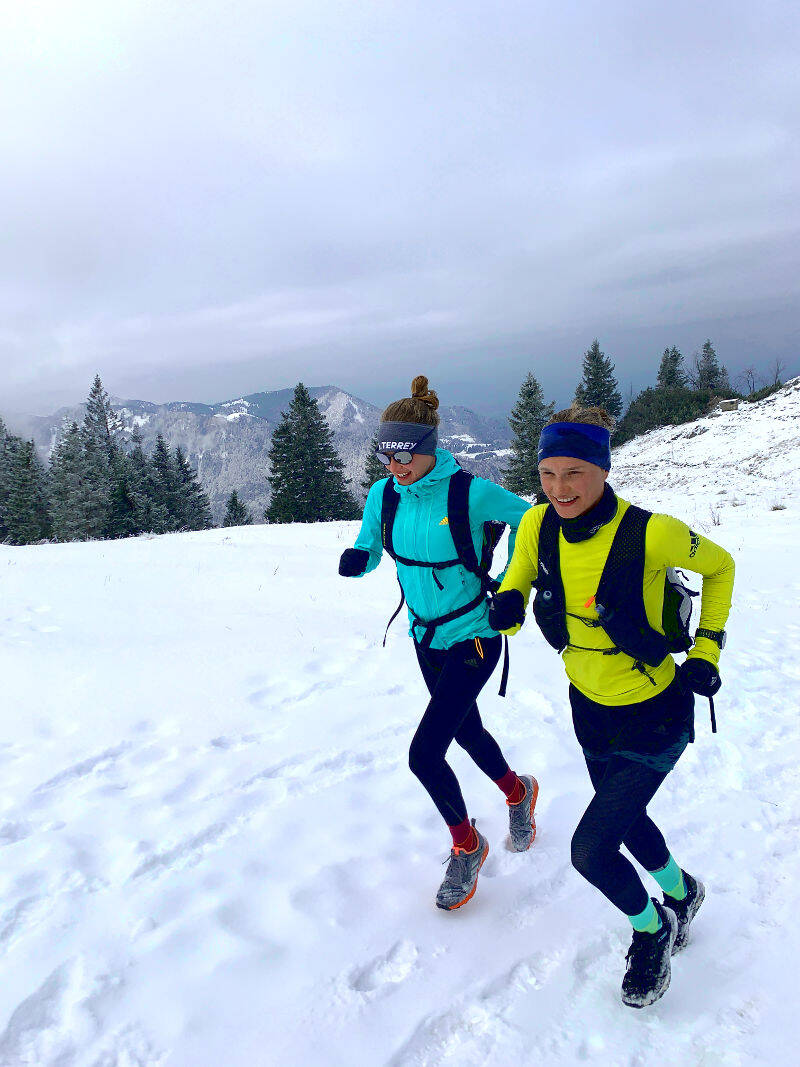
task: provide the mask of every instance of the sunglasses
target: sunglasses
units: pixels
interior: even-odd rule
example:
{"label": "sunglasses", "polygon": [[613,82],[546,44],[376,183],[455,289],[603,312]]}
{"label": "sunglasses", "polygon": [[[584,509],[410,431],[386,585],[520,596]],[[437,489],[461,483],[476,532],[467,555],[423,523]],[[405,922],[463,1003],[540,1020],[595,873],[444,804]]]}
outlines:
{"label": "sunglasses", "polygon": [[[377,458],[383,465],[388,466],[391,462],[392,458],[401,465],[407,465],[411,463],[414,453],[408,450],[401,450],[393,454],[393,456],[381,451],[376,451]],[[435,429],[433,426],[428,432],[426,432],[414,446],[415,450]]]}

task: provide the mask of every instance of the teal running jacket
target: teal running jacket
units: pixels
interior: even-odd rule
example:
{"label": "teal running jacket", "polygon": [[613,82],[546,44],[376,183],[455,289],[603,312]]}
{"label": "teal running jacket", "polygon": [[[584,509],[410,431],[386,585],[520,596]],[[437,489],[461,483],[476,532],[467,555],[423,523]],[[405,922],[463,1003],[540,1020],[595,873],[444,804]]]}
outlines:
{"label": "teal running jacket", "polygon": [[[460,468],[449,451],[437,449],[435,466],[426,476],[406,487],[392,480],[400,498],[393,528],[394,551],[407,558],[428,562],[456,559],[455,545],[448,529],[447,501],[450,476]],[[438,587],[429,568],[407,566],[397,562],[398,577],[408,604],[420,619],[429,620],[442,616],[468,603],[480,594],[480,581],[461,565],[436,572],[443,589]],[[495,483],[474,476],[469,489],[469,511],[470,527],[478,558],[481,554],[483,522],[492,519],[502,521],[510,525],[508,559],[513,553],[516,532],[523,515],[532,505]],[[468,613],[437,628],[431,644],[431,648],[446,649],[459,642],[478,637],[492,637],[497,633],[488,624],[488,606],[485,602]],[[367,498],[361,528],[354,547],[368,551],[370,557],[365,574],[375,569],[382,558],[381,519],[382,497],[387,478],[372,485]],[[409,614],[409,635],[414,636],[411,627],[413,617]]]}

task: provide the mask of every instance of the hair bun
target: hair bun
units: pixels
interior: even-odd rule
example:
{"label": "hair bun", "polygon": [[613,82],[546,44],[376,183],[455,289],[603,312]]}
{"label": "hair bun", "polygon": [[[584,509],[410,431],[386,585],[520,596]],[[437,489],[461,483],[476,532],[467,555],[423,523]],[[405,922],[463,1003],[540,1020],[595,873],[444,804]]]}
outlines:
{"label": "hair bun", "polygon": [[428,389],[428,378],[422,374],[414,378],[411,388],[411,398],[422,401],[434,411],[438,410],[439,404],[439,399],[436,393]]}

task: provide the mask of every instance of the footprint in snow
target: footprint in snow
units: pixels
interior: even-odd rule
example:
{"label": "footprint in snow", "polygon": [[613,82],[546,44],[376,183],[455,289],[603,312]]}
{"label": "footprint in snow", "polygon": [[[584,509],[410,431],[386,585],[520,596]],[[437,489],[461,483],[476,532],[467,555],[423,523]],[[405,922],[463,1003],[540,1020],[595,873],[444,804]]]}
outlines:
{"label": "footprint in snow", "polygon": [[352,971],[349,977],[349,986],[357,992],[366,994],[388,989],[390,987],[406,980],[415,968],[419,953],[416,946],[411,942],[405,939],[395,943],[389,951],[376,957],[367,964]]}

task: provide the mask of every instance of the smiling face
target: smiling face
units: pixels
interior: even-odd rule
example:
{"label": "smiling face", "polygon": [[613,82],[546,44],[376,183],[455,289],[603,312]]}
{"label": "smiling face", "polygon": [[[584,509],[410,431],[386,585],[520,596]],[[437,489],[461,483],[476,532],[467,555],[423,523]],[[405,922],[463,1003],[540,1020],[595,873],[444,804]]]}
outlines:
{"label": "smiling face", "polygon": [[389,473],[394,476],[400,485],[409,485],[425,476],[435,466],[435,456],[420,454],[414,453],[409,464],[399,464],[392,456],[388,469]]}
{"label": "smiling face", "polygon": [[539,462],[539,472],[543,490],[548,499],[553,505],[559,518],[575,518],[590,510],[602,497],[608,472],[599,466],[586,461],[569,457],[551,457]]}

